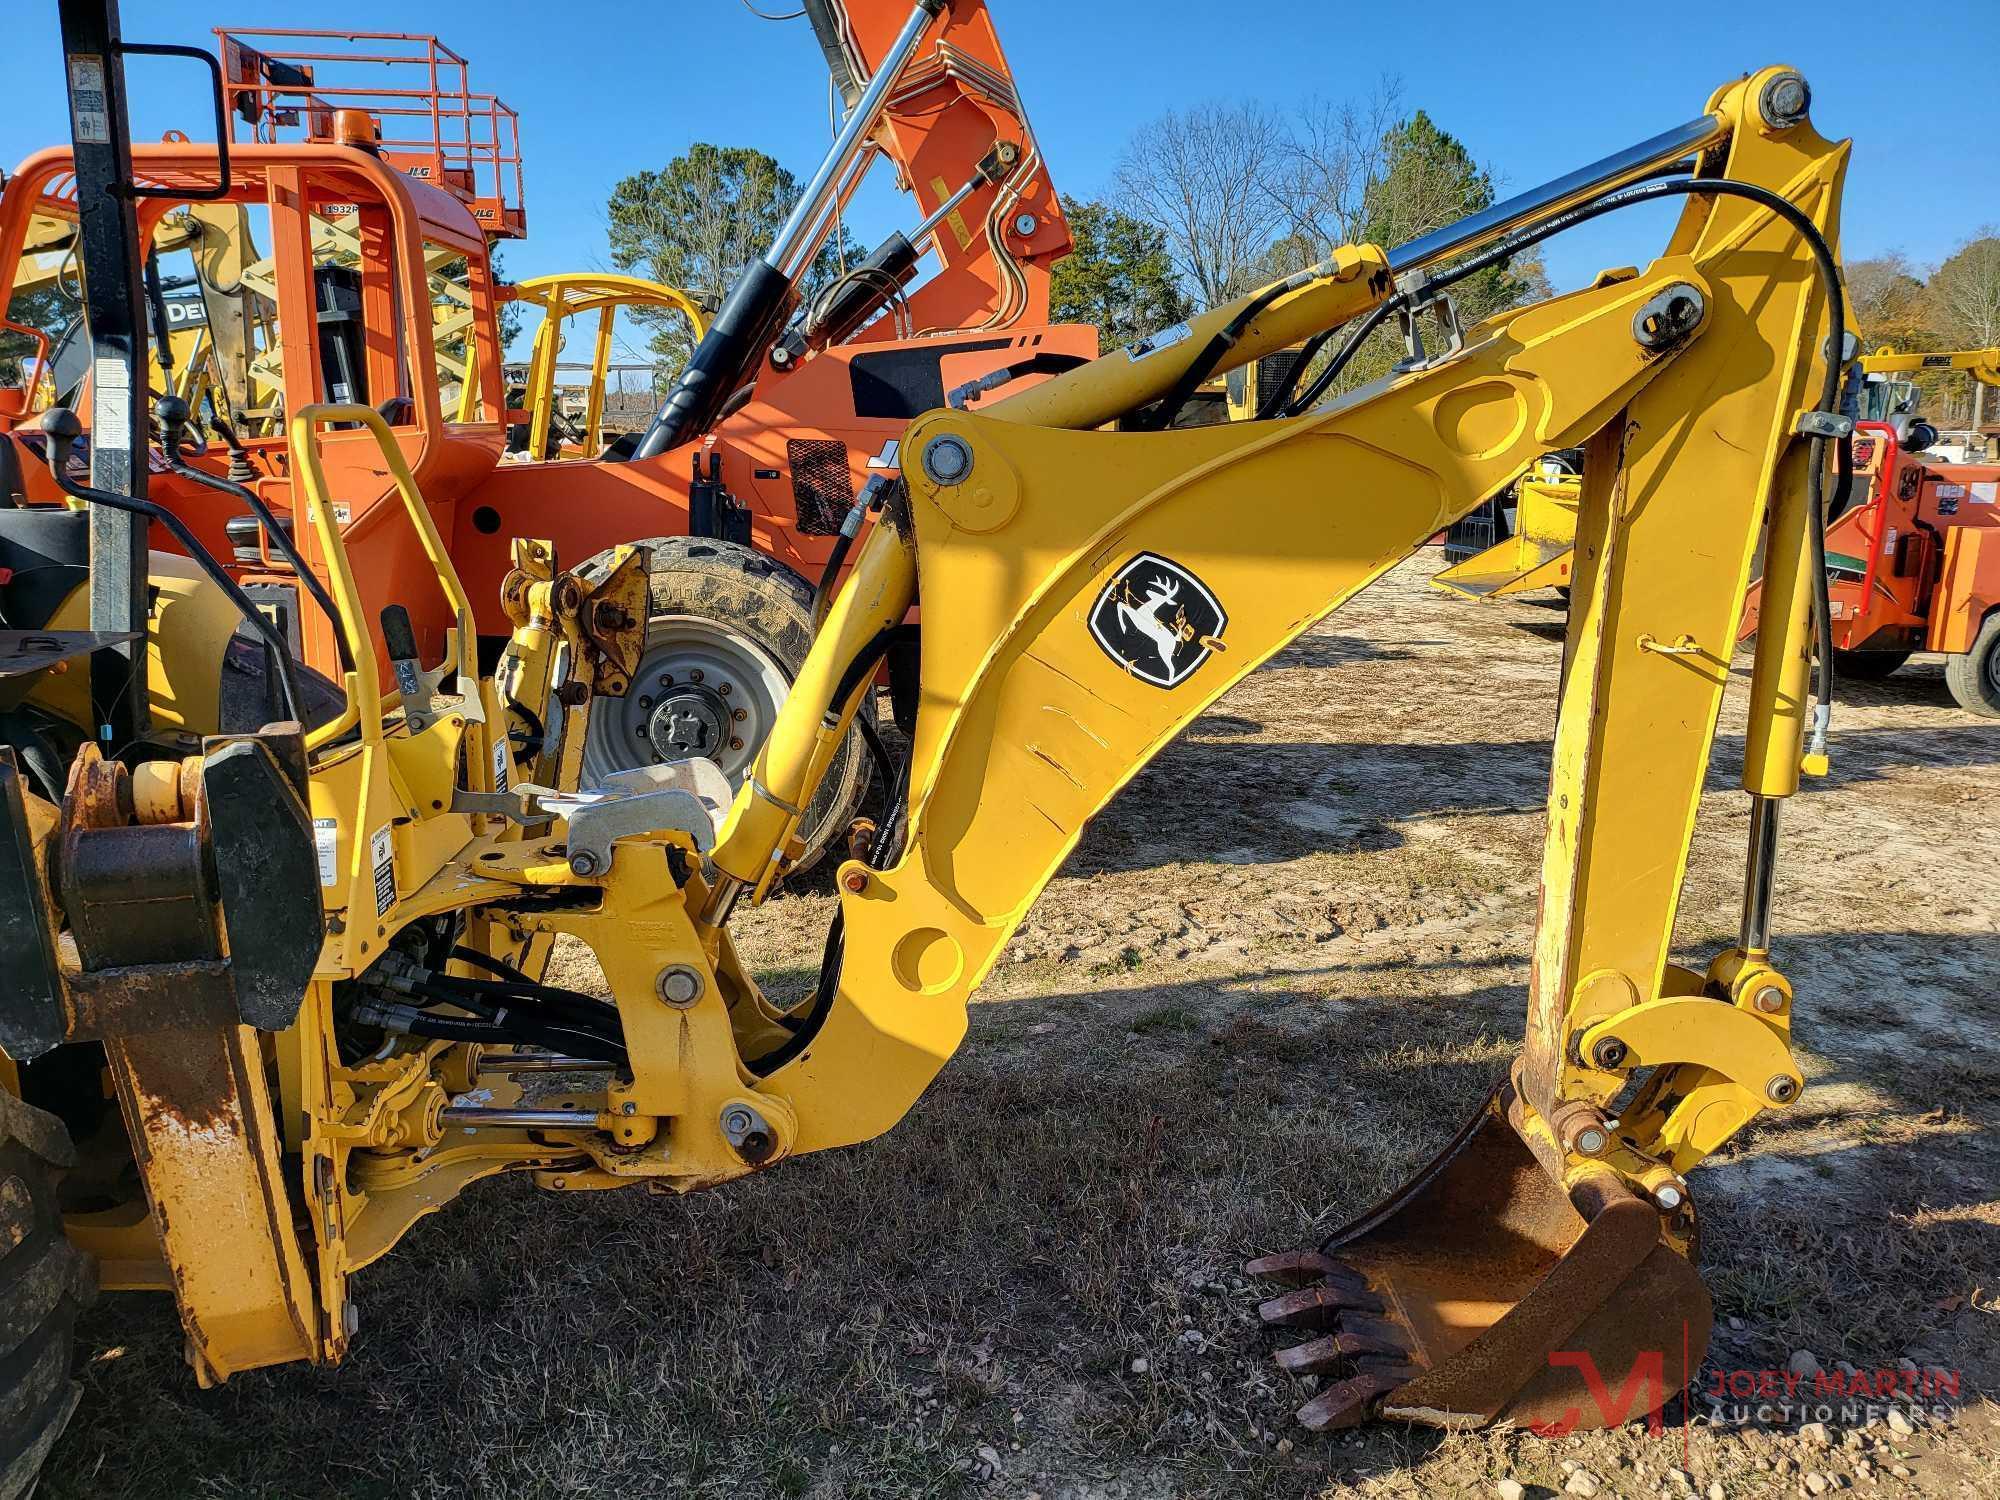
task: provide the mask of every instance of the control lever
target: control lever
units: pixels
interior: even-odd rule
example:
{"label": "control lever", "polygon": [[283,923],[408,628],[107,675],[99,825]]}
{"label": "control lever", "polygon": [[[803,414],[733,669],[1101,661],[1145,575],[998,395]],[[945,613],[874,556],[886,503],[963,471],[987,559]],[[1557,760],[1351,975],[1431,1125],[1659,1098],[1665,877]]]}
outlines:
{"label": "control lever", "polygon": [[[422,732],[444,715],[434,705],[449,667],[449,661],[428,672],[423,668],[413,626],[407,608],[398,603],[385,606],[379,616],[384,646],[392,666],[407,725],[413,734]],[[461,706],[454,698],[449,705],[455,711]]]}
{"label": "control lever", "polygon": [[76,483],[67,473],[72,451],[82,432],[82,423],[69,408],[57,406],[44,413],[40,423],[47,440],[46,464],[63,493],[88,504],[99,504],[142,517],[163,527],[181,544],[190,558],[224,594],[261,638],[283,700],[284,717],[305,723],[290,648],[271,620],[255,606],[180,517],[150,501]]}
{"label": "control lever", "polygon": [[[339,629],[339,611],[325,586],[305,562],[289,531],[281,525],[260,496],[233,478],[244,451],[229,426],[218,418],[213,425],[231,453],[232,478],[221,478],[184,462],[179,451],[191,416],[188,402],[177,396],[163,396],[155,404],[154,410],[162,430],[163,448],[169,467],[178,475],[204,487],[236,498],[258,521],[270,547],[286,561],[330,623],[344,667],[352,665],[344,633]],[[249,472],[246,458],[241,468]]]}

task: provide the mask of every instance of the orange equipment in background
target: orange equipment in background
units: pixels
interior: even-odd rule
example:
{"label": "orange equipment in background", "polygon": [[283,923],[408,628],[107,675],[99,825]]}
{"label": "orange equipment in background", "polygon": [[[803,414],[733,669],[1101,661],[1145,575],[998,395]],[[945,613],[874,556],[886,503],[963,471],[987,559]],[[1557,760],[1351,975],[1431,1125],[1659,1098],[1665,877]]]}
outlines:
{"label": "orange equipment in background", "polygon": [[[1826,541],[1835,666],[1845,676],[1869,679],[1887,677],[1917,651],[1947,652],[1946,679],[1955,700],[1970,712],[2000,718],[2000,463],[1954,465],[1931,462],[1922,452],[1928,424],[1897,424],[1858,422],[1852,444],[1858,500],[1833,522]],[[1757,628],[1762,589],[1757,583],[1749,594],[1742,635]],[[1917,441],[1905,446],[1913,425]]]}
{"label": "orange equipment in background", "polygon": [[[671,685],[675,696],[633,695],[639,722],[592,729],[592,775],[691,753],[712,753],[734,778],[747,769],[809,640],[811,590],[880,453],[924,410],[1045,379],[1098,353],[1094,327],[1048,324],[1049,269],[1071,246],[1067,227],[983,0],[808,0],[807,8],[849,112],[779,240],[753,267],[754,317],[744,317],[743,286],[726,299],[653,428],[590,456],[502,463],[509,427],[527,419],[506,404],[489,241],[527,226],[518,118],[497,96],[472,89],[464,58],[428,35],[221,30],[232,134],[230,182],[220,195],[217,146],[178,139],[134,147],[135,172],[163,195],[142,199],[140,233],[233,209],[269,243],[254,275],[202,288],[218,331],[235,321],[271,400],[263,421],[248,429],[228,410],[194,414],[213,440],[197,465],[244,481],[288,525],[295,498],[276,415],[326,401],[359,401],[383,412],[473,600],[475,633],[496,646],[510,628],[499,601],[514,536],[546,537],[572,566],[620,543],[651,541],[659,558],[703,548],[698,570],[730,572],[731,587],[668,600],[657,566],[642,680]],[[388,473],[365,434],[331,433],[322,448],[368,616],[402,602],[423,660],[437,660],[454,621],[411,571],[426,569]],[[225,498],[160,472],[153,497],[180,514],[297,639],[306,664],[337,676],[337,638],[268,540]],[[923,217],[809,299],[803,276],[875,160],[885,158]],[[0,287],[14,284],[30,229],[76,222],[67,147],[30,156],[0,196]],[[683,704],[690,678],[713,685],[716,651],[763,689],[720,703]],[[40,453],[31,422],[0,413],[1,439]],[[59,498],[40,462],[27,463],[29,499]],[[684,728],[713,720],[723,742],[682,743]],[[306,563],[324,576],[324,560],[300,527]],[[842,826],[837,806],[816,826]]]}

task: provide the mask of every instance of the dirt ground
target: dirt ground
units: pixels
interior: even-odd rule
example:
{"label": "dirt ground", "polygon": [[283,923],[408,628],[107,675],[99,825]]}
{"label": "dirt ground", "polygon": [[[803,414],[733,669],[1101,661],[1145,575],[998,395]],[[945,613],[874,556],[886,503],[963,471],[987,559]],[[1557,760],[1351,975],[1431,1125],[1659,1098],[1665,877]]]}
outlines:
{"label": "dirt ground", "polygon": [[[1500,1481],[1576,1495],[1992,1494],[2000,1467],[2000,1360],[1994,1301],[2000,1282],[2000,728],[1953,708],[1934,658],[1842,693],[1832,774],[1789,808],[1778,891],[1779,959],[1797,981],[1806,1096],[1694,1175],[1719,1329],[1708,1372],[1911,1363],[1962,1372],[1960,1391],[1911,1421],[1836,1412],[1823,1433],[1692,1403],[1655,1436],[1635,1427],[1567,1439],[1386,1428],[1316,1439],[1290,1422],[1309,1390],[1274,1369],[1243,1260],[1308,1242],[1401,1180],[1446,1138],[1503,1070],[1521,1023],[1562,615],[1552,597],[1477,607],[1427,590],[1434,553],[1401,570],[1249,680],[1148,769],[1090,831],[981,994],[964,1051],[906,1121],[878,1144],[810,1159],[704,1197],[543,1196],[521,1182],[488,1183],[428,1221],[359,1282],[361,1338],[339,1370],[276,1369],[197,1391],[164,1298],[107,1297],[82,1328],[86,1396],[46,1485],[52,1495],[990,1496],[1052,1500],[1496,1493]],[[1734,932],[1746,811],[1732,780],[1741,743],[1741,673],[1725,721],[1678,935],[1681,960],[1698,965]],[[795,993],[815,963],[830,898],[794,895],[738,922],[754,960]]]}

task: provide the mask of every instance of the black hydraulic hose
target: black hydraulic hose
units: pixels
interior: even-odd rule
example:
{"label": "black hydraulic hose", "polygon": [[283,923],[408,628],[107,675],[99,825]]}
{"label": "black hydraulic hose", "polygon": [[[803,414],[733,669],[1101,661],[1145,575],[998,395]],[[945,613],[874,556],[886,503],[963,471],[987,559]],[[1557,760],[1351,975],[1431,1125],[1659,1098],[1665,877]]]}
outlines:
{"label": "black hydraulic hose", "polygon": [[[301,585],[321,610],[333,632],[342,666],[351,669],[353,664],[344,632],[340,628],[340,613],[325,586],[306,563],[287,529],[281,526],[262,498],[243,484],[203,471],[184,461],[179,454],[180,439],[191,414],[185,402],[177,397],[162,397],[154,406],[162,428],[162,444],[169,466],[181,477],[237,500],[257,519],[270,543],[298,577]],[[217,422],[218,430],[230,447],[235,447],[233,431]]]}
{"label": "black hydraulic hose", "polygon": [[850,507],[837,533],[831,550],[815,589],[811,616],[815,634],[823,624],[830,609],[837,578],[859,529],[866,507],[865,497],[859,497]]}
{"label": "black hydraulic hose", "polygon": [[[1355,356],[1364,342],[1387,318],[1403,300],[1399,295],[1376,305],[1301,396],[1283,409],[1281,414],[1288,417],[1297,415],[1316,404]],[[1298,368],[1303,369],[1303,359]]]}
{"label": "black hydraulic hose", "polygon": [[90,504],[99,504],[159,523],[180,542],[189,557],[230,602],[261,639],[278,682],[289,718],[302,723],[306,720],[289,645],[268,616],[259,610],[178,515],[151,501],[75,483],[67,474],[70,449],[80,435],[80,424],[68,408],[52,407],[43,415],[42,426],[47,438],[47,465],[59,488],[67,495]]}
{"label": "black hydraulic hose", "polygon": [[1133,417],[1129,431],[1159,431],[1170,427],[1186,403],[1238,341],[1250,322],[1280,298],[1315,279],[1301,273],[1273,285],[1254,298],[1217,333],[1183,372],[1179,379],[1152,409],[1151,415]]}
{"label": "black hydraulic hose", "polygon": [[1254,415],[1256,420],[1269,420],[1283,411],[1310,365],[1338,329],[1337,325],[1314,334],[1301,348],[1298,357],[1278,386],[1270,393]]}
{"label": "black hydraulic hose", "polygon": [[456,1028],[475,1026],[489,1028],[495,1035],[463,1035],[458,1039],[524,1041],[569,1054],[622,1063],[630,1056],[621,1035],[608,1035],[595,1029],[535,1015],[531,1008],[504,1004],[490,1006],[471,997],[458,995],[433,983],[417,986],[418,994],[435,1003],[455,1005],[482,1013],[478,1020],[464,1021],[450,1017],[436,1017],[427,1012],[410,1022],[412,1034],[453,1036],[453,1032],[427,1032],[419,1029],[420,1025],[442,1024]]}
{"label": "black hydraulic hose", "polygon": [[838,681],[825,712],[825,722],[836,722],[844,706],[861,682],[878,667],[882,659],[897,641],[914,635],[916,627],[899,624],[881,630],[867,642],[846,669]]}
{"label": "black hydraulic hose", "polygon": [[505,961],[461,944],[452,949],[451,957],[493,974],[500,978],[513,980],[520,984],[529,985],[538,983],[523,970]]}
{"label": "black hydraulic hose", "polygon": [[[835,998],[844,961],[844,911],[837,911],[827,932],[818,979],[809,1008],[803,1017],[783,1019],[793,1034],[772,1051],[747,1064],[751,1072],[765,1078],[804,1052],[823,1028]],[[885,778],[887,804],[882,822],[878,826],[867,862],[873,868],[884,869],[901,853],[903,836],[908,824],[908,797],[913,755],[904,755],[893,776]]]}
{"label": "black hydraulic hose", "polygon": [[[1838,268],[1828,243],[1810,218],[1787,198],[1764,187],[1727,178],[1676,177],[1637,183],[1577,206],[1431,277],[1432,289],[1453,284],[1569,228],[1631,204],[1672,196],[1732,195],[1755,203],[1782,219],[1796,231],[1810,250],[1826,293],[1828,330],[1825,373],[1816,410],[1831,418],[1839,418],[1845,335],[1845,298]],[[1815,710],[1810,741],[1813,750],[1823,752],[1835,686],[1832,647],[1830,592],[1825,570],[1827,511],[1844,509],[1852,479],[1850,431],[1833,438],[1815,432],[1811,438],[1808,478],[1808,527],[1815,577],[1811,604],[1817,647],[1815,654]],[[1835,441],[1838,455],[1837,487],[1830,506],[1823,503],[1826,444]]]}
{"label": "black hydraulic hose", "polygon": [[528,983],[478,980],[449,975],[433,975],[425,984],[426,992],[434,992],[457,1003],[489,1003],[542,1006],[576,1024],[614,1036],[623,1035],[615,1007],[601,1000],[574,991]]}
{"label": "black hydraulic hose", "polygon": [[[895,775],[889,753],[874,719],[874,714],[870,705],[864,704],[856,716],[855,723],[861,734],[886,797],[890,794]],[[885,807],[885,822],[889,814]]]}

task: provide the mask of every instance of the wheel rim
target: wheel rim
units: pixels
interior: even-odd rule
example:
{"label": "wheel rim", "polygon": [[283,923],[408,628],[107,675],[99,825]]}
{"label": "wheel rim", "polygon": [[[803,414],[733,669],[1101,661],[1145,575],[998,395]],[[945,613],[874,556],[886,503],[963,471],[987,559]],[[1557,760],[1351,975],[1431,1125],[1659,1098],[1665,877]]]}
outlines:
{"label": "wheel rim", "polygon": [[699,755],[715,762],[734,786],[740,785],[790,689],[788,677],[772,655],[722,622],[704,616],[666,615],[649,620],[646,646],[629,692],[622,698],[597,698],[591,706],[581,768],[587,785],[614,771]]}

